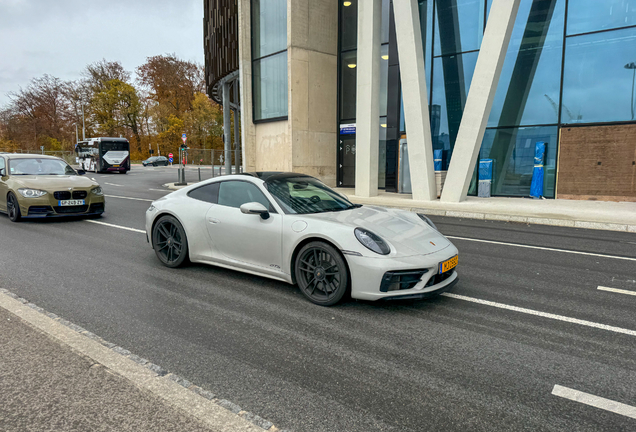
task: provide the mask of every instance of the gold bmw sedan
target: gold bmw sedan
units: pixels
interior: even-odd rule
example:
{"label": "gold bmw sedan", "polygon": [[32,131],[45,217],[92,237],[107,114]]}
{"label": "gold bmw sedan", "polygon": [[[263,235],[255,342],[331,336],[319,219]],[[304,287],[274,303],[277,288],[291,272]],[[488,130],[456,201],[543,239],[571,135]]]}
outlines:
{"label": "gold bmw sedan", "polygon": [[81,176],[86,173],[82,170],[75,170],[63,160],[57,157],[32,154],[0,154],[0,212],[6,213],[11,221],[16,222],[23,218],[39,218],[69,216],[101,215],[105,209],[105,201],[102,189],[97,182],[89,178]]}

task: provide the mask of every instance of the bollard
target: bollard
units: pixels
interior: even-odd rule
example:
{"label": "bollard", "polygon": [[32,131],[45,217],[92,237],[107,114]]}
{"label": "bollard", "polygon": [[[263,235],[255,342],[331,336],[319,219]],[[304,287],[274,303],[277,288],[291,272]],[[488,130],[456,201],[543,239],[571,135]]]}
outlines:
{"label": "bollard", "polygon": [[198,171],[198,177],[200,183],[201,181],[201,171],[199,166]]}

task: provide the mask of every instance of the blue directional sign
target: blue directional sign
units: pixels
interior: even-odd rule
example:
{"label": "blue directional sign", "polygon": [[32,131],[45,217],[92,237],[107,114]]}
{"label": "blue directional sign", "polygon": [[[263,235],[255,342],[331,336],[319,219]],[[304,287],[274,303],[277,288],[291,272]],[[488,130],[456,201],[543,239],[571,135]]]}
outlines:
{"label": "blue directional sign", "polygon": [[173,163],[173,159],[171,156],[169,159],[170,164],[171,163]]}

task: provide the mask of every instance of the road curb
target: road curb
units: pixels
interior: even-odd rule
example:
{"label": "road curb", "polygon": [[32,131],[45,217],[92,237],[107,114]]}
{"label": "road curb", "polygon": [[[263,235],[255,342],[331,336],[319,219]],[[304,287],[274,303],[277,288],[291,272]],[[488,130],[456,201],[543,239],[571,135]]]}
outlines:
{"label": "road curb", "polygon": [[39,307],[25,299],[5,289],[0,288],[0,306],[4,309],[77,352],[90,358],[131,382],[139,388],[146,390],[159,397],[169,405],[182,411],[217,431],[231,432],[250,431],[289,432],[280,430],[270,422],[225,399],[221,399],[211,392],[198,386],[183,378],[164,369],[146,359],[140,357],[121,347],[107,341],[87,330]]}

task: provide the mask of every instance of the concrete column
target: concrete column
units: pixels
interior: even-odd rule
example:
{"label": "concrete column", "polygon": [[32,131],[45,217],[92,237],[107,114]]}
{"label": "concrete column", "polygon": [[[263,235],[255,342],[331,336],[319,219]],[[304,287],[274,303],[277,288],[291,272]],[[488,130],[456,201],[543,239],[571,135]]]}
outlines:
{"label": "concrete column", "polygon": [[231,137],[230,94],[230,82],[223,82],[222,94],[223,112],[224,147],[224,156],[225,174],[232,174],[231,167],[232,167],[231,160]]}
{"label": "concrete column", "polygon": [[239,81],[238,79],[233,82],[233,100],[237,107],[233,110],[234,114],[234,143],[235,165],[235,169],[236,173],[239,173],[241,164],[240,151],[239,127],[240,123],[239,118],[240,113],[239,100]]}
{"label": "concrete column", "polygon": [[396,26],[396,35],[400,64],[405,122],[408,141],[408,151],[413,199],[428,201],[437,199],[433,158],[432,142],[428,104],[423,46],[417,0],[394,0],[393,3]]}
{"label": "concrete column", "polygon": [[520,0],[493,0],[487,24],[463,114],[441,198],[444,202],[459,202],[466,199],[467,193],[474,171],[502,68],[518,9]]}
{"label": "concrete column", "polygon": [[362,197],[376,196],[378,192],[379,136],[379,105],[381,50],[380,51],[382,0],[365,0],[358,3],[357,89],[356,106],[356,178],[355,195]]}

